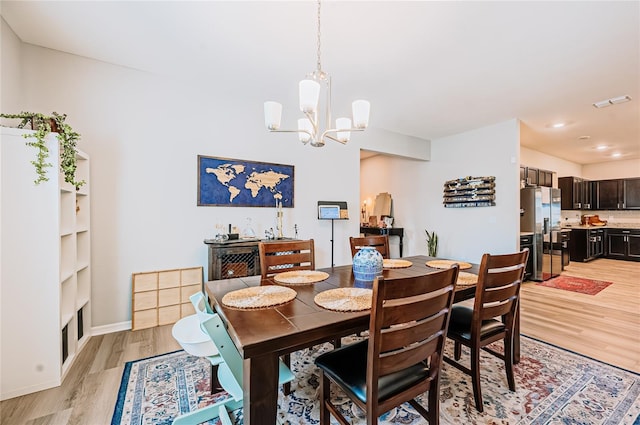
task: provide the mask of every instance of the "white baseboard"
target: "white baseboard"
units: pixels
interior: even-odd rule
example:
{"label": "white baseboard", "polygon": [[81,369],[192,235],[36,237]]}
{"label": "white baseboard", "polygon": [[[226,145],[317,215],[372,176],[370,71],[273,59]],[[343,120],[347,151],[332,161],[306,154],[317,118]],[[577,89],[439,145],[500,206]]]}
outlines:
{"label": "white baseboard", "polygon": [[116,332],[127,330],[131,330],[132,326],[132,322],[130,321],[123,322],[106,325],[94,327],[91,328],[91,335],[93,336],[106,334]]}
{"label": "white baseboard", "polygon": [[17,397],[52,388],[60,386],[61,382],[58,380],[52,380],[52,381],[40,383],[34,385],[3,392],[0,396],[0,401],[2,401]]}

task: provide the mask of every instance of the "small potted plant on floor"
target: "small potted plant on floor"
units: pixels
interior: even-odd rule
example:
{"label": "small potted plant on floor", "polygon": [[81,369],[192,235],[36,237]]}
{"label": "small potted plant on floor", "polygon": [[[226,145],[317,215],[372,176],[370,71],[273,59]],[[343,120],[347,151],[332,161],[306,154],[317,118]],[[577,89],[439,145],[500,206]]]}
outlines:
{"label": "small potted plant on floor", "polygon": [[37,148],[36,159],[30,162],[35,166],[37,178],[34,182],[36,185],[48,180],[46,169],[53,166],[48,161],[49,155],[49,151],[44,140],[50,132],[56,132],[58,140],[60,144],[60,170],[64,177],[66,182],[74,185],[77,191],[86,181],[78,181],[74,178],[77,167],[76,155],[77,151],[77,142],[81,136],[66,122],[66,114],[60,114],[53,112],[50,116],[39,113],[25,112],[21,112],[18,114],[10,114],[0,113],[0,118],[15,119],[19,119],[20,123],[16,127],[22,129],[29,124],[34,133],[23,134],[27,141],[27,145]]}

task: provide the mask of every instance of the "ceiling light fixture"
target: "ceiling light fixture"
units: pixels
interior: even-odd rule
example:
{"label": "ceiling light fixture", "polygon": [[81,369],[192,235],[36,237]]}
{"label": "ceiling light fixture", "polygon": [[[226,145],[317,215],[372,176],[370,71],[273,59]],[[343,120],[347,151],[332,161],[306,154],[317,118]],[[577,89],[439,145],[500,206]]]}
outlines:
{"label": "ceiling light fixture", "polygon": [[[309,74],[299,84],[299,106],[306,118],[298,119],[298,130],[280,130],[282,111],[282,104],[272,101],[264,102],[265,125],[270,132],[289,132],[298,133],[299,140],[304,144],[308,143],[315,147],[321,147],[325,145],[325,138],[344,144],[350,140],[351,131],[364,131],[368,125],[370,108],[370,103],[365,100],[357,100],[352,103],[352,115],[353,121],[349,118],[337,118],[335,128],[331,128],[331,77],[321,69],[321,46],[320,15],[321,7],[320,0],[317,1],[317,69]],[[321,88],[324,88],[326,96],[324,126],[328,129],[321,130],[318,106]]]}
{"label": "ceiling light fixture", "polygon": [[618,152],[614,153],[610,156],[615,157],[620,157],[622,154]]}
{"label": "ceiling light fixture", "polygon": [[620,96],[613,98],[600,101],[593,103],[593,106],[597,108],[602,108],[617,104],[624,103],[629,101],[633,99],[630,96],[626,95],[622,96]]}
{"label": "ceiling light fixture", "polygon": [[605,145],[599,145],[594,149],[601,150],[605,150],[609,147]]}
{"label": "ceiling light fixture", "polygon": [[551,127],[556,128],[561,128],[565,126],[565,123],[563,122],[559,122],[551,125],[553,126]]}

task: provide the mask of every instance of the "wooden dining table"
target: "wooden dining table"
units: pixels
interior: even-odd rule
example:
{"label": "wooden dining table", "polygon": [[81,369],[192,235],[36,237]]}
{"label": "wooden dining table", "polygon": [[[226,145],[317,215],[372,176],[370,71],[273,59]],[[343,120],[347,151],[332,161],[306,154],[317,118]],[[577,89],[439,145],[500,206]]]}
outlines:
{"label": "wooden dining table", "polygon": [[[361,282],[354,280],[351,265],[319,269],[329,274],[327,279],[313,284],[288,286],[297,292],[295,299],[282,305],[257,309],[239,309],[226,307],[221,301],[224,295],[230,292],[248,287],[278,284],[271,278],[263,279],[259,276],[254,276],[206,282],[205,288],[213,308],[227,325],[229,333],[243,359],[244,423],[248,425],[272,425],[276,422],[278,390],[278,368],[280,356],[366,330],[369,326],[369,310],[357,312],[338,312],[328,310],[314,303],[314,297],[319,293],[333,288],[362,286]],[[423,275],[439,271],[426,265],[427,261],[441,259],[427,256],[415,256],[402,258],[412,262],[411,267],[403,268],[384,269],[382,275],[386,278],[397,278]],[[474,298],[475,285],[467,285],[456,288],[454,303]],[[474,263],[471,268],[463,271],[477,274],[479,266]],[[515,332],[517,339],[514,344],[519,359],[519,332]]]}

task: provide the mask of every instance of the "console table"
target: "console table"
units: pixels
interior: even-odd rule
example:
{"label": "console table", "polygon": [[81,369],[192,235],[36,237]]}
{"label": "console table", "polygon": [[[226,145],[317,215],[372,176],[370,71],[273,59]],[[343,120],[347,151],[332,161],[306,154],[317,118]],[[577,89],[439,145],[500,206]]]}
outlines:
{"label": "console table", "polygon": [[386,228],[375,227],[367,226],[360,226],[360,233],[367,235],[380,235],[399,236],[399,251],[400,257],[402,257],[403,249],[403,243],[404,229],[396,227]]}
{"label": "console table", "polygon": [[243,239],[229,240],[222,242],[216,241],[212,239],[205,239],[204,242],[208,247],[208,281],[258,275],[262,274],[261,273],[258,244],[261,242],[275,242],[285,240],[295,240],[291,238],[281,238],[279,239],[262,240],[256,239]]}

